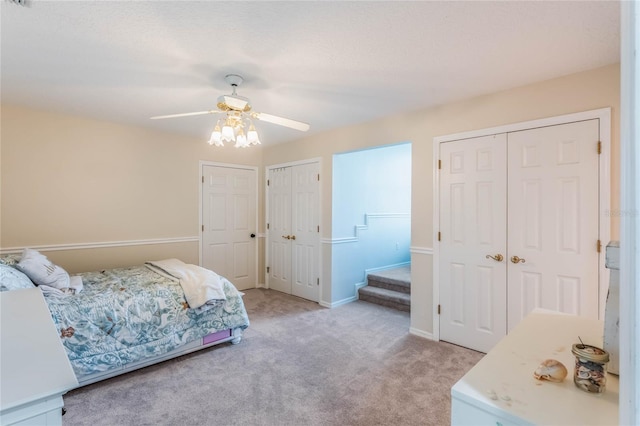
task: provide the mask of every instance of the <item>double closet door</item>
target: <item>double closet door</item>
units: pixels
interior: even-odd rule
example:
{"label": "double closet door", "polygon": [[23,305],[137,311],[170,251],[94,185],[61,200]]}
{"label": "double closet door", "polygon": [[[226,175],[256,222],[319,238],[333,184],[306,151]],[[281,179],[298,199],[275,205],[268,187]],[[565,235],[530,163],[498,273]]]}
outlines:
{"label": "double closet door", "polygon": [[599,122],[595,119],[584,121],[440,143],[440,229],[439,286],[441,310],[440,321],[440,339],[477,350],[487,352],[534,308],[543,308],[597,319],[599,298],[599,156],[598,152]]}
{"label": "double closet door", "polygon": [[268,169],[268,202],[267,235],[268,240],[267,263],[267,276],[269,288],[317,302],[319,297],[319,163],[312,163]]}

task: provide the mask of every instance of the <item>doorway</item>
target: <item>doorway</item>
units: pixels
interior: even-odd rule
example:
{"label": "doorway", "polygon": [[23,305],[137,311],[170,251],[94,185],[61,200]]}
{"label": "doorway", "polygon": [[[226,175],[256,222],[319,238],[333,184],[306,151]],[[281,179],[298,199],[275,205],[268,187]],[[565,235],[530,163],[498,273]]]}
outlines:
{"label": "doorway", "polygon": [[367,284],[367,273],[410,265],[411,221],[411,195],[412,145],[410,141],[388,145],[333,155],[332,198],[332,294],[331,307],[358,300],[358,290]]}
{"label": "doorway", "polygon": [[608,199],[607,156],[602,156],[604,141],[608,152],[608,110],[584,113],[516,125],[485,135],[470,134],[436,141],[437,176],[435,232],[437,236],[434,264],[434,300],[438,302],[437,310],[440,339],[484,352],[488,351],[533,309],[542,308],[597,319],[603,311],[602,297],[607,287],[603,264],[602,241],[608,239],[608,221],[602,216]]}
{"label": "doorway", "polygon": [[267,174],[267,284],[269,288],[316,302],[320,300],[320,186],[319,160],[310,162],[268,167]]}
{"label": "doorway", "polygon": [[200,265],[228,279],[240,290],[255,288],[257,284],[257,245],[256,241],[257,223],[257,168],[216,163],[200,162],[201,176],[200,216],[201,227],[200,250]]}

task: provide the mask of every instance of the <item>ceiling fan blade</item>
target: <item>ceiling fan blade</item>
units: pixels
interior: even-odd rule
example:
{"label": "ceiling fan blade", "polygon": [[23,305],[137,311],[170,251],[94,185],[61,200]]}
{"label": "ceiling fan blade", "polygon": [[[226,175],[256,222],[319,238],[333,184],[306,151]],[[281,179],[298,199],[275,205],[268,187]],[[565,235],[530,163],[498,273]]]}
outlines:
{"label": "ceiling fan blade", "polygon": [[209,111],[204,111],[185,113],[173,114],[169,115],[155,116],[149,118],[152,119],[160,119],[173,118],[180,117],[193,116],[209,114],[213,114],[222,112],[223,111],[213,110],[207,110]]}
{"label": "ceiling fan blade", "polygon": [[306,123],[285,118],[269,114],[261,113],[253,113],[252,116],[259,120],[264,121],[298,130],[303,131],[309,130],[310,125]]}

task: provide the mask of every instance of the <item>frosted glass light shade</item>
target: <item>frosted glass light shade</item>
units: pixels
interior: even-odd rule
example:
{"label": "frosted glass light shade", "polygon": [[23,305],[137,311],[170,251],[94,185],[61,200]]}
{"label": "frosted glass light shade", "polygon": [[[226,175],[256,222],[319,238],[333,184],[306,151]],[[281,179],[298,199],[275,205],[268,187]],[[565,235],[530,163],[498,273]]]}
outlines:
{"label": "frosted glass light shade", "polygon": [[240,132],[237,137],[236,140],[236,147],[241,147],[243,148],[248,146],[247,139],[243,132]]}
{"label": "frosted glass light shade", "polygon": [[232,127],[228,125],[224,125],[222,129],[221,136],[222,141],[226,142],[230,142],[235,140],[235,138],[234,131]]}
{"label": "frosted glass light shade", "polygon": [[219,146],[223,146],[222,140],[222,136],[220,128],[218,124],[217,124],[212,132],[210,140],[207,142],[211,145]]}
{"label": "frosted glass light shade", "polygon": [[261,143],[260,142],[258,134],[254,127],[252,125],[247,133],[247,140],[248,144],[252,145],[256,145]]}
{"label": "frosted glass light shade", "polygon": [[[218,120],[209,140],[208,141],[209,145],[213,145],[221,147],[227,142],[235,142],[235,147],[246,147],[261,144],[259,136],[251,120],[241,112],[240,114],[231,115],[224,119],[224,125],[220,129],[220,124],[222,120]],[[244,126],[249,125],[248,131]]]}

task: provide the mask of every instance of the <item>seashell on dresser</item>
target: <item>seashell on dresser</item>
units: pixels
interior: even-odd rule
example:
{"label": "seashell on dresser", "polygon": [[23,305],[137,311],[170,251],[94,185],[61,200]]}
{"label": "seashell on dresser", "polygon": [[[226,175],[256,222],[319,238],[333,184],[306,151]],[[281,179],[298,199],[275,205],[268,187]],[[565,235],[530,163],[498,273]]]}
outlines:
{"label": "seashell on dresser", "polygon": [[539,380],[547,380],[553,382],[561,382],[565,379],[568,374],[566,367],[560,362],[554,359],[547,359],[540,364],[536,369],[533,374],[534,377]]}

